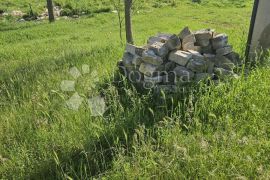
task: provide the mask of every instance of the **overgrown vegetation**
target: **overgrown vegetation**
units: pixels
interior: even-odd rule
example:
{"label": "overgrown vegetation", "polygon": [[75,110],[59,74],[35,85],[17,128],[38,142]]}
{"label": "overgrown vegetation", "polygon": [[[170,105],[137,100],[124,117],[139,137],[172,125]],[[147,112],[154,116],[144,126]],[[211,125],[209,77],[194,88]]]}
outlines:
{"label": "overgrown vegetation", "polygon": [[[18,23],[6,21],[1,22],[0,29],[0,157],[0,179],[85,179],[102,177],[108,179],[164,178],[168,179],[191,178],[250,178],[269,179],[270,142],[269,137],[270,71],[267,66],[257,68],[251,71],[249,76],[215,86],[207,86],[203,85],[188,89],[174,99],[161,97],[157,98],[150,94],[140,94],[124,80],[118,77],[115,69],[116,63],[120,58],[124,48],[120,42],[117,15],[113,13],[97,14],[94,18],[83,17],[77,20],[61,20],[51,24],[44,22],[36,22]],[[203,3],[207,2],[202,0],[201,5],[176,1],[177,6],[168,6],[157,9],[151,8],[148,1],[144,4],[150,12],[134,13],[133,21],[136,44],[144,44],[147,37],[158,32],[177,32],[188,24],[192,30],[209,27],[228,34],[235,50],[243,55],[252,7],[245,1],[240,2],[249,5],[239,8],[234,4],[229,7],[214,8]],[[91,72],[97,71],[98,82],[91,73],[78,78],[76,89],[81,96],[89,97],[102,94],[106,99],[108,109],[103,117],[93,117],[85,101],[78,112],[67,109],[64,105],[66,100],[73,94],[61,92],[60,85],[62,80],[73,80],[67,71],[74,66],[80,69],[83,64],[89,64]],[[101,8],[107,7],[99,1],[89,1],[93,3],[100,3]],[[14,5],[20,7],[21,2],[12,1]],[[89,7],[82,3],[78,1],[78,6]],[[172,1],[159,1],[163,3],[171,3]],[[208,3],[215,3],[209,0]]]}

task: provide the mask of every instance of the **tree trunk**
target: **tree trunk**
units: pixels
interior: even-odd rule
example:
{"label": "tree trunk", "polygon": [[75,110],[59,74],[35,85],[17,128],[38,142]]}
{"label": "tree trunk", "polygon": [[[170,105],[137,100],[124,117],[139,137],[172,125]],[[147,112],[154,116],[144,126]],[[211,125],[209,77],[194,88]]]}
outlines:
{"label": "tree trunk", "polygon": [[131,15],[132,0],[124,0],[125,2],[125,21],[126,37],[127,43],[133,44],[134,43],[133,40],[132,30]]}
{"label": "tree trunk", "polygon": [[49,18],[49,22],[54,22],[55,19],[54,19],[53,4],[52,0],[47,0],[47,6]]}

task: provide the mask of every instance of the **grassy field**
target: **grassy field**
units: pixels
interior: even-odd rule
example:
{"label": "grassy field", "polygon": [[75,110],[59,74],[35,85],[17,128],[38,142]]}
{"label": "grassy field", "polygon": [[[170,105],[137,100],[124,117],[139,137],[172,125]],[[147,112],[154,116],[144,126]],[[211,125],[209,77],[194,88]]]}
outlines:
{"label": "grassy field", "polygon": [[[88,179],[93,178],[116,179],[177,179],[181,178],[238,179],[270,179],[270,123],[269,119],[270,115],[270,71],[267,66],[260,66],[250,72],[249,76],[215,86],[199,86],[178,95],[174,100],[158,101],[151,93],[142,95],[124,81],[116,82],[112,79],[116,71],[116,62],[121,58],[124,48],[120,41],[116,13],[100,13],[91,17],[87,16],[76,19],[61,20],[51,24],[44,22],[30,22],[20,23],[2,19],[0,25],[0,169],[0,179]],[[173,7],[169,5],[170,1],[160,8],[153,8],[151,4],[145,11],[134,13],[133,19],[135,42],[139,45],[144,44],[149,36],[161,32],[177,33],[187,24],[191,29],[212,28],[229,35],[229,40],[236,51],[243,55],[252,7],[251,1],[224,1],[225,4],[233,3],[228,7],[210,0],[197,5],[178,0]],[[93,117],[85,101],[78,111],[69,110],[64,106],[65,102],[72,94],[61,91],[60,84],[62,80],[74,79],[68,74],[69,68],[76,66],[79,70],[83,64],[89,64],[91,72],[98,71],[98,81],[90,73],[77,79],[76,89],[81,96],[90,97],[102,93],[106,99],[107,110],[103,117]],[[21,7],[24,1],[13,1],[12,7]]]}

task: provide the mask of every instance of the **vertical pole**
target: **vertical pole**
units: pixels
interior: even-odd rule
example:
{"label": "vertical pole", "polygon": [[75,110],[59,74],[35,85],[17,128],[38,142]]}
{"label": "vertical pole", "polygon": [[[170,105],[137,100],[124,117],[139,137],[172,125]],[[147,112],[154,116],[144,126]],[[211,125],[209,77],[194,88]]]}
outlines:
{"label": "vertical pole", "polygon": [[54,19],[53,4],[52,0],[47,0],[47,6],[49,18],[49,22],[54,22],[55,19]]}
{"label": "vertical pole", "polygon": [[124,0],[125,2],[125,23],[126,33],[126,37],[127,43],[133,44],[134,42],[133,40],[132,29],[131,14],[132,0]]}
{"label": "vertical pole", "polygon": [[246,49],[245,56],[247,60],[249,59],[250,49],[250,47],[252,39],[253,32],[254,30],[255,22],[257,14],[258,7],[259,3],[259,0],[255,0],[254,2],[253,11],[252,13],[250,26],[248,38],[247,43]]}

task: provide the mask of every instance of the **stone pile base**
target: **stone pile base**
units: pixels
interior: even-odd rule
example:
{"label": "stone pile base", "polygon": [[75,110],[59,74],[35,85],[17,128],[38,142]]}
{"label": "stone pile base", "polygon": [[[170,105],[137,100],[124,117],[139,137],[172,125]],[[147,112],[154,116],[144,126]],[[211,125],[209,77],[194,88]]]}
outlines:
{"label": "stone pile base", "polygon": [[218,81],[228,77],[233,77],[238,76],[233,72],[237,67],[241,66],[241,62],[239,56],[236,52],[233,52],[232,46],[228,44],[228,35],[221,33],[217,33],[213,30],[209,29],[205,29],[193,32],[186,26],[178,35],[172,34],[158,34],[148,39],[147,45],[141,47],[128,44],[127,43],[125,52],[121,61],[119,61],[118,65],[122,73],[133,83],[148,89],[154,88],[158,90],[162,90],[172,92],[176,90],[178,86],[183,86],[188,83],[197,82],[208,80]]}

